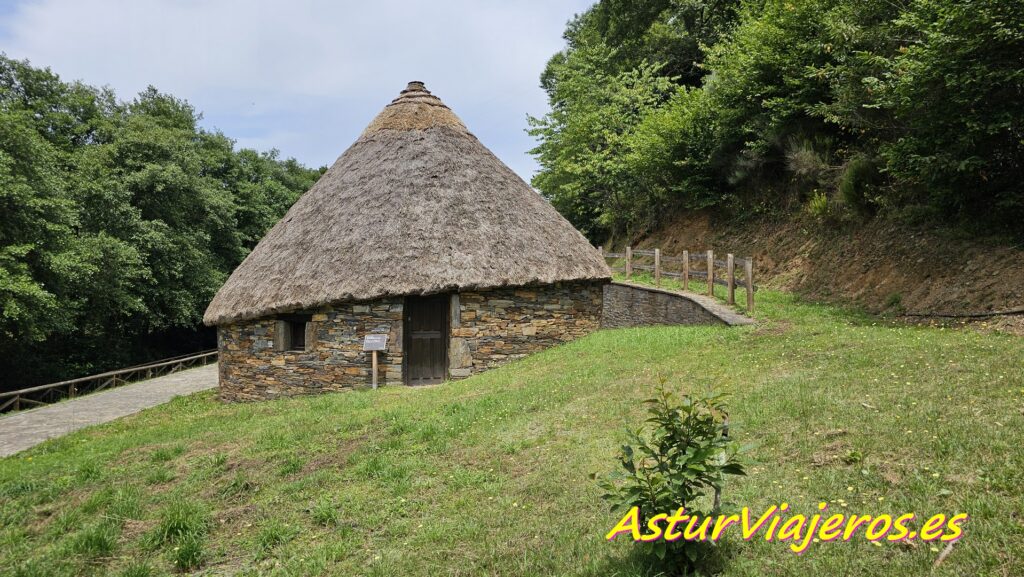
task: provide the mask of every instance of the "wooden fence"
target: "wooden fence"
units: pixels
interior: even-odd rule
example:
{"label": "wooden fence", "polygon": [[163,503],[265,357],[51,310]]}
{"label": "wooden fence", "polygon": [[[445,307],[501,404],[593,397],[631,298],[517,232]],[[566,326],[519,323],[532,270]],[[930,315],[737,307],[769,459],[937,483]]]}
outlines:
{"label": "wooden fence", "polygon": [[[726,256],[726,260],[716,260],[714,251],[698,252],[683,251],[682,255],[672,256],[666,255],[658,248],[646,250],[637,249],[627,246],[624,253],[606,252],[599,246],[599,250],[606,259],[617,259],[622,261],[620,265],[611,265],[613,271],[622,272],[629,281],[636,270],[651,273],[657,286],[661,286],[662,277],[679,279],[684,290],[688,290],[690,279],[702,279],[706,283],[708,296],[714,296],[713,287],[717,285],[727,287],[727,304],[736,305],[735,294],[737,286],[746,290],[746,309],[752,313],[754,306],[754,294],[758,288],[753,281],[753,257],[738,258],[729,252]],[[741,269],[741,276],[737,276],[737,269]]]}
{"label": "wooden fence", "polygon": [[141,380],[169,374],[190,368],[206,365],[217,361],[217,350],[213,349],[102,373],[94,375],[7,392],[0,392],[0,413],[19,410],[23,408],[43,405]]}

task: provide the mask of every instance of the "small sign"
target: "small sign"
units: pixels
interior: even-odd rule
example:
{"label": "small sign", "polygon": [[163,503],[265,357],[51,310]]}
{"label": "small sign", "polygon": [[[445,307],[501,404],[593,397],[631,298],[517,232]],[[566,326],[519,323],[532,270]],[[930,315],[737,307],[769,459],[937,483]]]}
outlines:
{"label": "small sign", "polygon": [[363,351],[386,351],[388,334],[369,334],[365,336],[363,346]]}

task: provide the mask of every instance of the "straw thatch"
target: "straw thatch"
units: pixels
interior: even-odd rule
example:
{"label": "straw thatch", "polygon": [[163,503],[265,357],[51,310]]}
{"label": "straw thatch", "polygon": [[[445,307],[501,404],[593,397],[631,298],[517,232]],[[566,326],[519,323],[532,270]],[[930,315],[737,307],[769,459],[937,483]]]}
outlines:
{"label": "straw thatch", "polygon": [[363,134],[263,238],[218,292],[205,313],[204,322],[211,325],[305,309],[345,300],[367,300],[388,296],[610,278],[610,272],[601,256],[569,222],[468,132],[456,115],[419,83],[413,81],[369,126]]}

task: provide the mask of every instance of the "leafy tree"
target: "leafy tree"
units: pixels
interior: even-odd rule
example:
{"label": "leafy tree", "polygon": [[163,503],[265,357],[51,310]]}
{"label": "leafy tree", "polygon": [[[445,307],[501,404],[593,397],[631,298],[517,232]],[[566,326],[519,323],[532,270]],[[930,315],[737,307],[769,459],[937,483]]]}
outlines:
{"label": "leafy tree", "polygon": [[265,232],[321,174],[290,160],[280,161],[277,152],[236,151],[229,137],[199,128],[200,115],[186,102],[150,88],[128,103],[118,102],[112,92],[63,81],[49,71],[0,56],[0,305],[0,388],[24,386],[189,351],[210,344],[210,331],[200,326],[202,312],[217,288]]}
{"label": "leafy tree", "polygon": [[[566,49],[553,57],[541,78],[553,108],[544,131],[533,125],[541,168],[533,183],[595,240],[617,231],[639,231],[672,210],[717,206],[732,210],[788,203],[787,197],[812,202],[831,215],[866,217],[876,213],[925,215],[938,224],[964,224],[1024,235],[1024,199],[1019,178],[1024,162],[1024,63],[1024,4],[994,0],[805,0],[735,3],[603,0],[568,25]],[[594,89],[582,90],[587,76],[604,79],[643,77],[650,69],[682,86],[668,97],[652,98],[630,115],[610,109],[606,115],[620,114],[611,144],[592,115],[572,112],[595,107]],[[587,150],[609,153],[601,162],[580,162]]]}

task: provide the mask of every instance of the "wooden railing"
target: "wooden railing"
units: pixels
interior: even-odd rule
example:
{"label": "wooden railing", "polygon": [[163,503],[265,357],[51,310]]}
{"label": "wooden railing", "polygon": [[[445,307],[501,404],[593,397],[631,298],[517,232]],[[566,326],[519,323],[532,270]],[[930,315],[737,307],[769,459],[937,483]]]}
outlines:
{"label": "wooden railing", "polygon": [[148,379],[177,372],[186,369],[206,365],[217,361],[217,349],[164,359],[150,363],[139,365],[79,378],[7,392],[0,392],[0,413],[19,410],[28,407],[39,406],[137,381]]}
{"label": "wooden railing", "polygon": [[[689,291],[690,279],[702,279],[706,284],[708,296],[714,296],[714,285],[726,286],[726,299],[729,305],[736,305],[735,294],[737,286],[746,290],[746,309],[752,313],[754,306],[754,293],[758,290],[753,281],[753,257],[738,258],[728,252],[725,260],[716,260],[714,251],[698,252],[683,251],[681,255],[671,256],[663,254],[661,249],[637,249],[627,246],[624,253],[606,252],[598,247],[605,259],[617,259],[621,264],[613,263],[611,267],[613,271],[622,273],[630,281],[635,271],[651,272],[656,286],[661,286],[662,277],[679,279],[682,288]],[[742,270],[741,276],[737,276],[737,267]],[[717,275],[716,270],[723,273]]]}

